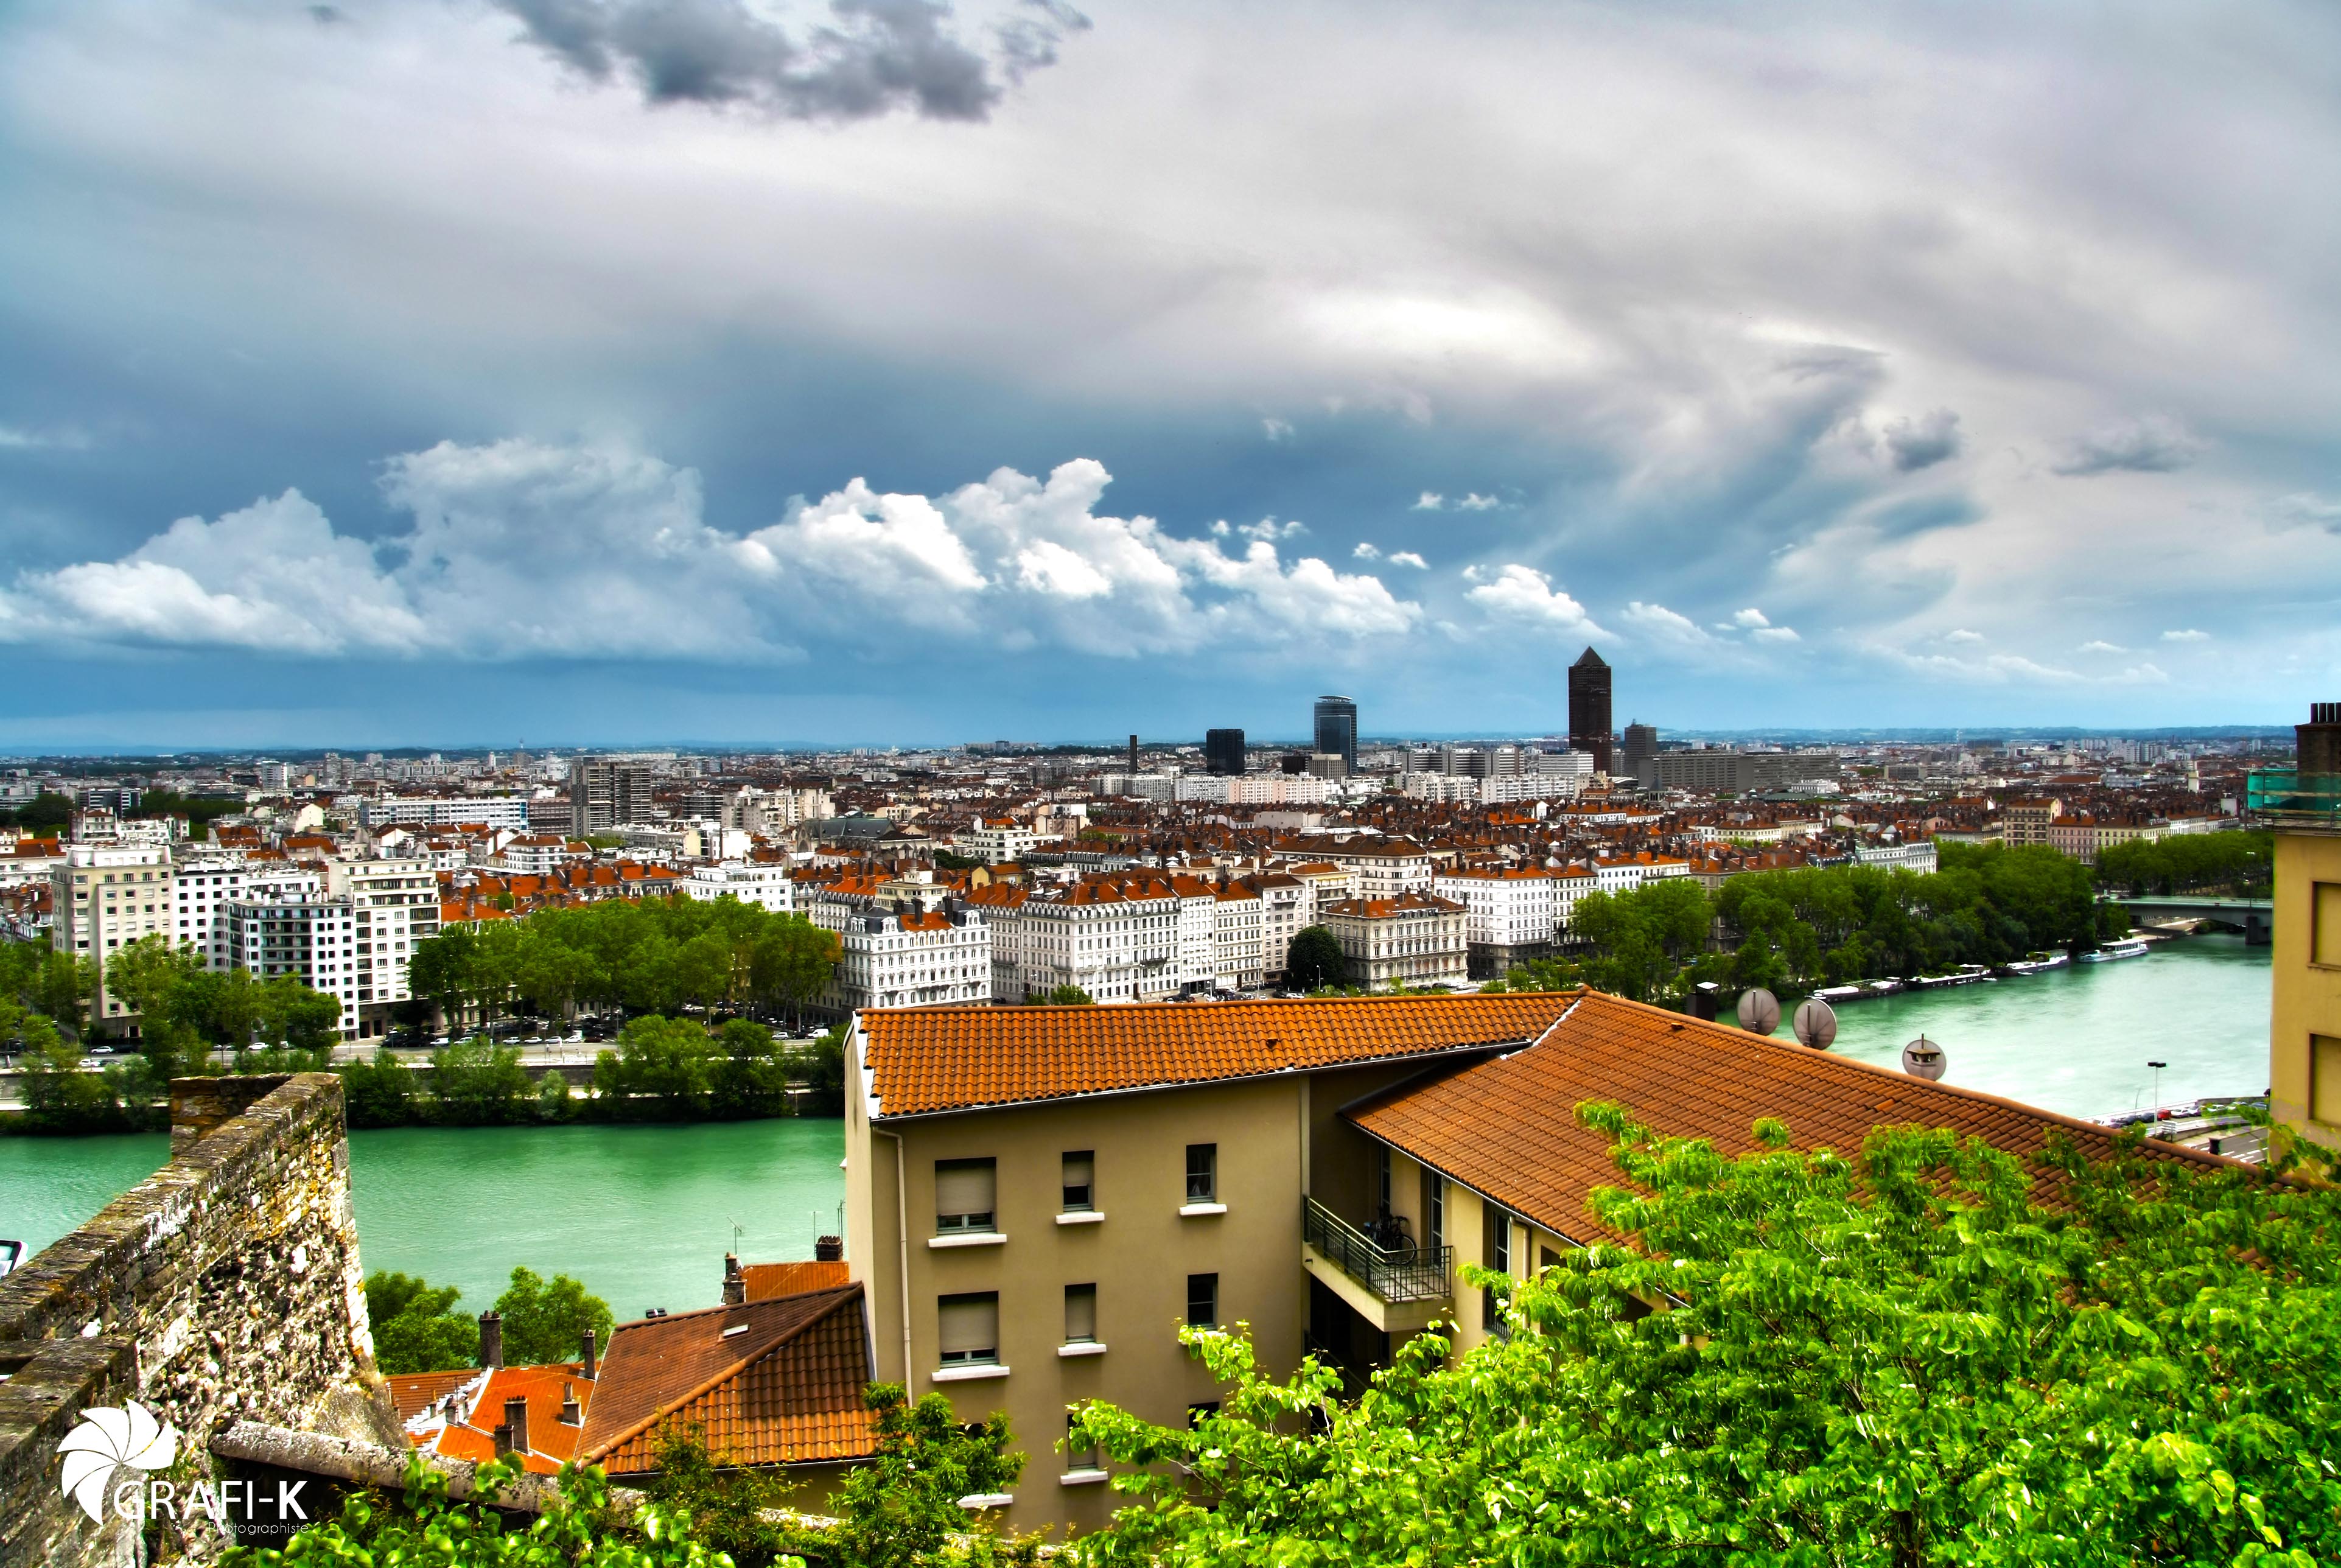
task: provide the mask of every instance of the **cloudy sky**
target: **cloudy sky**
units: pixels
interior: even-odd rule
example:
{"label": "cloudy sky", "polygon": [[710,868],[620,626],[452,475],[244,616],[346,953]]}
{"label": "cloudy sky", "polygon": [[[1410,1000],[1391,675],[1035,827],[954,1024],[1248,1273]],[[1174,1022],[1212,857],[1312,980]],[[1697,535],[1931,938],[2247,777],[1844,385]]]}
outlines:
{"label": "cloudy sky", "polygon": [[1563,668],[1589,641],[1618,667],[1619,716],[1686,727],[2291,722],[2341,684],[2341,13],[2326,4],[1710,5],[1153,0],[15,0],[0,20],[0,747],[723,741],[881,742],[1301,730],[1317,691],[1357,695],[1369,733],[1547,732],[1563,724]]}

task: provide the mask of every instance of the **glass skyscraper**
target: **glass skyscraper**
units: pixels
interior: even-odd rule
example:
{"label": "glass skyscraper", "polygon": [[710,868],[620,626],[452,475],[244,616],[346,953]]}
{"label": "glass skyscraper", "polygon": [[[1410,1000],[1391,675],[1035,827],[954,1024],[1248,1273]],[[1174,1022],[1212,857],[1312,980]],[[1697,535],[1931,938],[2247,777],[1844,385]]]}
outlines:
{"label": "glass skyscraper", "polygon": [[1357,768],[1358,707],[1351,698],[1338,695],[1319,696],[1314,705],[1314,752],[1319,754],[1342,757],[1348,772],[1353,775]]}

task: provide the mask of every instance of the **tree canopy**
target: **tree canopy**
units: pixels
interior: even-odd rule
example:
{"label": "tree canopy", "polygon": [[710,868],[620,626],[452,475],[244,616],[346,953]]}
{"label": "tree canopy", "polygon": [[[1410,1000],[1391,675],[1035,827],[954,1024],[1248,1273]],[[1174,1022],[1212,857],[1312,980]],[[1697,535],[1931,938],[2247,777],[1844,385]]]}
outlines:
{"label": "tree canopy", "polygon": [[728,897],[709,902],[677,897],[613,900],[539,912],[523,920],[489,922],[476,931],[458,926],[417,944],[409,969],[411,989],[456,1015],[496,1016],[518,1003],[545,1015],[566,1016],[583,1009],[672,1014],[686,1006],[750,1005],[770,1009],[799,1009],[825,985],[840,954],[839,939],[797,914],[778,914]]}
{"label": "tree canopy", "polygon": [[575,1360],[582,1354],[582,1335],[590,1329],[603,1347],[607,1348],[614,1318],[607,1302],[586,1292],[581,1282],[563,1273],[548,1281],[524,1266],[513,1268],[508,1286],[493,1307],[502,1319],[504,1360],[507,1365],[539,1365]]}
{"label": "tree canopy", "polygon": [[2098,852],[2097,874],[2101,884],[2146,895],[2216,890],[2240,894],[2264,894],[2273,884],[2273,834],[2266,832],[2226,832],[2172,835],[2155,840],[2134,840],[2107,846]]}
{"label": "tree canopy", "polygon": [[1286,963],[1287,985],[1308,993],[1342,984],[1346,976],[1346,961],[1338,939],[1330,929],[1320,924],[1308,926],[1294,934],[1289,945]]}
{"label": "tree canopy", "polygon": [[1877,1129],[1856,1154],[1794,1151],[1778,1122],[1758,1123],[1758,1151],[1728,1160],[1705,1141],[1658,1137],[1616,1106],[1588,1104],[1579,1118],[1608,1133],[1627,1183],[1596,1194],[1594,1212],[1629,1244],[1596,1243],[1524,1280],[1467,1271],[1508,1301],[1512,1331],[1455,1359],[1437,1332],[1410,1340],[1360,1400],[1341,1402],[1336,1373],[1310,1361],[1287,1383],[1262,1378],[1242,1335],[1189,1329],[1184,1338],[1226,1386],[1220,1409],[1188,1430],[1158,1427],[1102,1403],[1080,1408],[1073,1438],[1143,1470],[1117,1479],[1138,1503],[1072,1553],[1090,1564],[1844,1564],[2234,1563],[2329,1561],[2341,1546],[2341,1201],[2333,1191],[2127,1153],[2097,1165],[2053,1148],[2034,1192],[2017,1160],[1977,1141],[1912,1127]]}

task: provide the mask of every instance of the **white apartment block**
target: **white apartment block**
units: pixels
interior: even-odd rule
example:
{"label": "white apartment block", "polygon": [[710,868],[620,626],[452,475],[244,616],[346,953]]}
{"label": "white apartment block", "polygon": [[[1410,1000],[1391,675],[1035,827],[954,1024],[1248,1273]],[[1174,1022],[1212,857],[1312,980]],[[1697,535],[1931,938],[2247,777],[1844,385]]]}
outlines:
{"label": "white apartment block", "polygon": [[1009,1002],[1035,1001],[1061,985],[1076,985],[1099,1003],[1161,1000],[1177,994],[1182,903],[1166,882],[1149,878],[1133,894],[1102,884],[1081,884],[1055,898],[1037,897],[1020,888],[982,889],[972,901],[982,908],[992,930],[993,997]]}
{"label": "white apartment block", "polygon": [[1332,861],[1351,874],[1353,899],[1382,900],[1430,892],[1432,882],[1432,862],[1427,851],[1408,839],[1357,839],[1340,846],[1330,854]]}
{"label": "white apartment block", "polygon": [[1908,871],[1918,874],[1932,874],[1938,869],[1938,858],[1935,844],[1930,839],[1902,843],[1858,845],[1854,852],[1856,861],[1862,864]]}
{"label": "white apartment block", "polygon": [[335,898],[318,894],[298,894],[277,897],[230,901],[224,907],[229,967],[244,969],[261,980],[287,976],[315,991],[334,995],[342,1004],[339,1030],[344,1037],[356,1037],[360,1027],[355,906],[348,897]]}
{"label": "white apartment block", "polygon": [[507,871],[518,875],[552,875],[562,866],[574,860],[591,857],[589,851],[572,851],[565,836],[556,834],[516,835],[500,850],[496,858]]}
{"label": "white apartment block", "polygon": [[774,913],[787,914],[794,910],[794,887],[787,865],[732,860],[716,864],[694,866],[679,884],[680,892],[692,899],[711,902],[728,896]]}
{"label": "white apartment block", "polygon": [[1244,879],[1261,899],[1261,960],[1264,982],[1281,981],[1286,972],[1291,938],[1314,922],[1316,910],[1315,884],[1287,873],[1272,872]]}
{"label": "white apartment block", "polygon": [[1031,828],[1009,820],[999,818],[955,834],[955,844],[961,853],[982,860],[987,865],[1023,862],[1043,836]]}
{"label": "white apartment block", "polygon": [[1323,911],[1323,921],[1342,947],[1348,983],[1374,990],[1390,985],[1462,984],[1469,977],[1465,913],[1459,904],[1428,894],[1410,894],[1399,898],[1381,900],[1354,899],[1334,904]]}
{"label": "white apartment block", "polygon": [[1238,882],[1213,889],[1213,988],[1223,991],[1258,989],[1265,979],[1263,900],[1258,892]]}
{"label": "white apartment block", "polygon": [[981,913],[957,908],[950,912],[907,910],[899,914],[856,914],[840,921],[841,956],[829,985],[812,1005],[822,1015],[842,1019],[867,1008],[984,1004],[991,999],[992,932]]}
{"label": "white apartment block", "polygon": [[1466,936],[1476,966],[1499,974],[1509,963],[1542,954],[1551,944],[1559,924],[1559,908],[1550,874],[1541,867],[1510,869],[1492,868],[1442,870],[1434,878],[1433,890],[1438,896],[1463,906],[1466,917]]}
{"label": "white apartment block", "polygon": [[526,829],[528,801],[519,794],[483,794],[473,796],[385,796],[360,800],[360,821],[369,830],[387,825],[446,826],[467,824],[516,831]]}
{"label": "white apartment block", "polygon": [[327,891],[350,900],[353,908],[357,1034],[362,1037],[387,1033],[392,1007],[411,999],[407,971],[415,944],[438,933],[440,911],[436,876],[424,862],[413,858],[327,862]]}
{"label": "white apartment block", "polygon": [[318,872],[285,864],[232,859],[190,861],[174,868],[175,906],[174,939],[179,945],[194,947],[208,970],[224,971],[233,967],[228,914],[230,904],[314,896],[323,892],[324,880]]}
{"label": "white apartment block", "polygon": [[1573,863],[1549,873],[1554,892],[1556,936],[1566,933],[1569,927],[1576,904],[1585,895],[1599,890],[1599,884],[1592,867],[1581,863]]}
{"label": "white apartment block", "polygon": [[[174,934],[174,892],[170,849],[157,845],[72,844],[66,845],[65,860],[51,872],[53,914],[50,940],[54,948],[105,963],[119,949],[151,934]],[[134,1027],[134,1014],[126,1016],[123,1004],[102,984],[93,1006],[93,1024],[100,1027]]]}
{"label": "white apartment block", "polygon": [[1614,858],[1596,858],[1591,865],[1598,890],[1614,894],[1632,890],[1651,880],[1688,874],[1689,866],[1684,858],[1645,853]]}

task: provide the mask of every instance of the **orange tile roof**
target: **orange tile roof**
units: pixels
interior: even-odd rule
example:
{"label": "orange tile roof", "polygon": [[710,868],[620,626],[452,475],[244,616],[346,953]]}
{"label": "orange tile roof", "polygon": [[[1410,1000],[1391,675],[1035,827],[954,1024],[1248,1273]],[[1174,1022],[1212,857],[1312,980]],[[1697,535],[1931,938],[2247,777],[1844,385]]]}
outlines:
{"label": "orange tile roof", "polygon": [[[1758,1117],[1778,1116],[1801,1149],[1827,1145],[1850,1154],[1875,1125],[1917,1124],[1978,1135],[2004,1151],[2027,1155],[2044,1147],[2047,1127],[2061,1129],[2092,1157],[2109,1154],[2115,1134],[2104,1127],[1957,1086],[1928,1082],[1802,1046],[1790,1038],[1764,1037],[1599,993],[1555,999],[1576,1004],[1530,1048],[1461,1070],[1435,1082],[1395,1088],[1342,1113],[1362,1130],[1560,1235],[1579,1241],[1611,1235],[1586,1209],[1593,1187],[1623,1183],[1604,1135],[1577,1124],[1573,1107],[1588,1100],[1615,1101],[1660,1134],[1708,1137],[1728,1157],[1755,1149],[1752,1126]],[[2149,1145],[2154,1152],[2224,1165],[2224,1159],[2174,1146]]]}
{"label": "orange tile roof", "polygon": [[873,1010],[860,1014],[881,1117],[911,1116],[1180,1084],[1225,1080],[1524,1043],[1540,1034],[1575,999],[1574,994],[1509,994],[1244,1001],[1201,1006],[1165,1004],[1101,1006]]}
{"label": "orange tile roof", "polygon": [[850,1283],[848,1266],[843,1261],[801,1261],[742,1265],[741,1271],[746,1300],[751,1303],[809,1292],[838,1288]]}
{"label": "orange tile roof", "polygon": [[392,1375],[386,1379],[396,1412],[402,1422],[412,1420],[432,1405],[481,1375],[478,1368],[465,1367],[450,1370]]}
{"label": "orange tile roof", "polygon": [[871,1374],[861,1285],[849,1285],[619,1325],[613,1333],[584,1434],[585,1457],[618,1475],[654,1471],[659,1445],[669,1430],[697,1429],[718,1463],[742,1465],[830,1462],[870,1456],[876,1450],[876,1417],[863,1397]]}
{"label": "orange tile roof", "polygon": [[[391,1377],[391,1393],[413,1444],[447,1457],[482,1462],[496,1457],[494,1430],[504,1423],[506,1402],[516,1397],[526,1401],[528,1449],[523,1456],[523,1468],[534,1473],[554,1474],[579,1453],[583,1418],[590,1412],[596,1383],[583,1376],[582,1363],[485,1369],[469,1368]],[[451,1393],[459,1396],[453,1421],[443,1424],[425,1423],[432,1407]],[[580,1405],[581,1425],[571,1425],[561,1421],[563,1403],[573,1395]]]}

